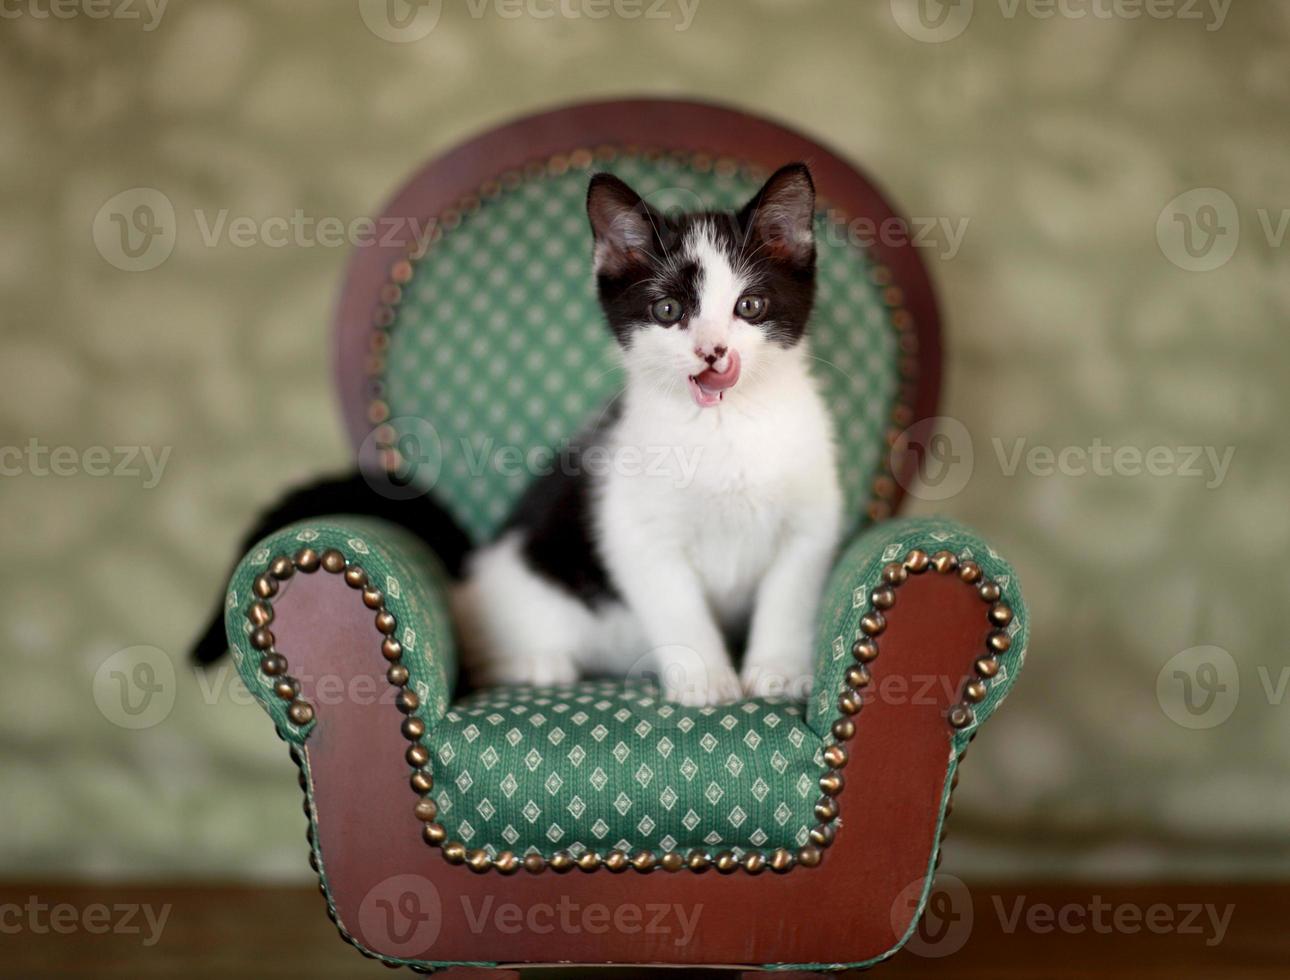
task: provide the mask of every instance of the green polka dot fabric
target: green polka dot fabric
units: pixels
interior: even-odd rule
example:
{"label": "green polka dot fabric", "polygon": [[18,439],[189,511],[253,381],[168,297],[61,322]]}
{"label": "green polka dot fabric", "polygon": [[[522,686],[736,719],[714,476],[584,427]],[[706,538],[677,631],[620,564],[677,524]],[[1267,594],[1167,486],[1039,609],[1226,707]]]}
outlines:
{"label": "green polka dot fabric", "polygon": [[[614,345],[595,297],[585,199],[590,171],[530,177],[484,203],[430,249],[405,287],[391,331],[384,378],[393,426],[399,437],[410,437],[420,449],[405,476],[427,486],[476,541],[489,538],[510,512],[532,475],[531,454],[561,447],[617,393],[622,382]],[[811,324],[815,368],[827,402],[834,409],[836,433],[846,464],[840,473],[849,513],[861,520],[871,480],[885,450],[884,434],[897,391],[896,337],[867,253],[831,228],[827,235],[820,221],[817,301]],[[733,208],[743,205],[760,184],[743,173],[702,172],[676,160],[623,156],[606,165],[661,209]]]}
{"label": "green polka dot fabric", "polygon": [[[939,517],[914,517],[886,521],[859,534],[843,552],[832,573],[822,602],[818,641],[820,652],[808,716],[812,729],[825,732],[837,714],[837,697],[844,687],[843,674],[853,662],[850,647],[860,637],[859,620],[868,610],[868,597],[881,583],[882,567],[918,547],[930,555],[942,550],[951,551],[962,560],[972,559],[980,565],[986,578],[999,583],[1003,600],[1011,606],[1015,616],[1007,629],[1013,639],[1009,651],[1000,658],[999,672],[991,682],[986,699],[974,708],[975,723],[955,733],[957,749],[964,749],[971,736],[1005,698],[1024,662],[1028,638],[1028,619],[1017,576],[1009,564],[970,530],[954,521]],[[973,658],[985,651],[964,651],[963,673],[968,673]],[[985,605],[982,609],[982,628],[985,624]]]}
{"label": "green polka dot fabric", "polygon": [[813,819],[824,742],[804,723],[804,706],[768,698],[717,707],[688,708],[661,700],[655,688],[636,683],[605,681],[558,688],[518,688],[487,691],[454,705],[434,731],[435,795],[449,838],[492,851],[541,852],[648,848],[657,851],[706,847],[736,851],[805,845]]}

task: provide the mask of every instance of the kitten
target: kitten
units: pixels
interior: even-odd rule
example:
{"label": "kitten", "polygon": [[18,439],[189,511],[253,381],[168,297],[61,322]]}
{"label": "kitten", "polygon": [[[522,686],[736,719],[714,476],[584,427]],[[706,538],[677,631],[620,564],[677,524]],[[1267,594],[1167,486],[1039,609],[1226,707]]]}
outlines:
{"label": "kitten", "polygon": [[[806,332],[815,286],[814,186],[805,164],[780,168],[740,212],[663,215],[616,177],[601,173],[591,179],[587,201],[599,298],[625,365],[626,388],[598,423],[564,454],[557,471],[534,482],[497,540],[467,558],[467,579],[455,596],[466,666],[479,683],[559,684],[586,674],[653,675],[667,698],[695,706],[776,693],[804,699],[812,682],[816,609],[840,531],[841,503],[830,417],[809,371]],[[731,659],[732,640],[747,635],[747,648],[738,675]]]}

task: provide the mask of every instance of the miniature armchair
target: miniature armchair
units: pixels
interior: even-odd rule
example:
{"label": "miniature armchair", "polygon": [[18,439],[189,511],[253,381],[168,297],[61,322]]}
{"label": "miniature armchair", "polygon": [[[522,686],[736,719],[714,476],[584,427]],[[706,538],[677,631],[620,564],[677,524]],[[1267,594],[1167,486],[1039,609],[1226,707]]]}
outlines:
{"label": "miniature armchair", "polygon": [[478,542],[496,532],[534,469],[612,398],[620,379],[594,294],[584,200],[589,174],[610,169],[662,207],[736,207],[774,167],[799,158],[811,164],[819,193],[817,302],[810,329],[830,355],[816,366],[833,412],[851,525],[820,607],[813,692],[805,703],[773,698],[694,708],[667,702],[647,680],[589,680],[565,687],[459,690],[446,572],[430,544],[383,520],[336,515],[281,528],[246,554],[228,587],[226,628],[240,674],[273,720],[299,768],[313,866],[332,922],[362,954],[421,971],[558,964],[642,964],[813,971],[869,966],[895,953],[910,935],[926,901],[962,753],[1017,679],[1027,640],[1025,611],[1011,567],[970,531],[946,519],[893,517],[918,454],[893,452],[903,430],[935,415],[940,352],[936,303],[916,248],[867,234],[896,215],[867,178],[828,150],[771,122],[725,109],[682,102],[646,100],[579,105],[519,120],[458,146],[414,176],[390,201],[378,226],[427,229],[417,241],[364,246],[352,256],[335,319],[339,396],[360,463],[387,474],[382,493],[422,494]]}

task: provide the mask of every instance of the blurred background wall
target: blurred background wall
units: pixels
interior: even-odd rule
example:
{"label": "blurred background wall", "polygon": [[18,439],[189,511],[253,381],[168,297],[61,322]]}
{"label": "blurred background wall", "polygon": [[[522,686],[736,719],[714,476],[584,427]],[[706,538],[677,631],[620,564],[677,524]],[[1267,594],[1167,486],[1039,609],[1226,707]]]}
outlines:
{"label": "blurred background wall", "polygon": [[[239,533],[287,485],[348,463],[329,374],[328,318],[347,249],[298,238],[282,248],[265,239],[266,219],[364,217],[424,159],[514,115],[583,98],[649,93],[719,100],[775,117],[835,147],[875,175],[909,216],[936,230],[924,252],[945,304],[948,372],[943,409],[957,470],[911,506],[974,524],[1022,570],[1034,624],[1027,676],[967,761],[944,866],[959,874],[1283,874],[1290,865],[1290,710],[1284,604],[1290,577],[1290,455],[1284,429],[1289,407],[1290,7],[1274,3],[1133,4],[989,0],[847,3],[830,0],[662,0],[651,15],[594,17],[596,4],[447,2],[425,36],[387,40],[377,4],[202,1],[106,8],[138,18],[47,17],[41,0],[21,0],[0,19],[0,443],[7,448],[0,485],[0,874],[308,876],[294,767],[227,665],[201,676],[186,666],[185,650],[218,594]],[[163,195],[176,211],[174,250],[156,267],[112,248],[112,199],[135,188]],[[169,692],[142,716],[112,705],[110,673],[149,664],[153,673],[131,677]],[[220,217],[259,228],[246,243]]]}

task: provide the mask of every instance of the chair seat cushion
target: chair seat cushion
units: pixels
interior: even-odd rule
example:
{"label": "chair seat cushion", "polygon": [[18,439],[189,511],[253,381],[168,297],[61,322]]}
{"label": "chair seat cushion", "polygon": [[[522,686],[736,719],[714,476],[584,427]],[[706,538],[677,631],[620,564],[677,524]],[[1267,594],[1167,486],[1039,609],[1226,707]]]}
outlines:
{"label": "chair seat cushion", "polygon": [[776,699],[758,699],[714,707],[688,708],[664,701],[649,683],[598,681],[553,688],[493,688],[454,704],[434,728],[435,799],[449,839],[487,850],[543,853],[647,849],[659,852],[700,847],[741,852],[805,845],[819,794],[823,741],[804,721],[804,705]]}

